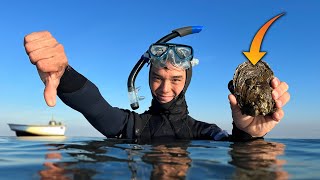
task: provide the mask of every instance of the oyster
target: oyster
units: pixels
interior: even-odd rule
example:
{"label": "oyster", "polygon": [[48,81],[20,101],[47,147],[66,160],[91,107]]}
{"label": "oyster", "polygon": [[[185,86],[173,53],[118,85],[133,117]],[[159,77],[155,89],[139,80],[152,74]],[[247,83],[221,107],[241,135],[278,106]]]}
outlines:
{"label": "oyster", "polygon": [[230,81],[229,86],[230,91],[234,94],[237,100],[239,106],[243,114],[252,116],[265,115],[269,115],[276,111],[275,102],[272,97],[272,92],[271,81],[274,77],[273,72],[267,63],[261,60],[257,64],[253,65],[248,61],[244,62],[237,67],[233,78],[233,82]]}

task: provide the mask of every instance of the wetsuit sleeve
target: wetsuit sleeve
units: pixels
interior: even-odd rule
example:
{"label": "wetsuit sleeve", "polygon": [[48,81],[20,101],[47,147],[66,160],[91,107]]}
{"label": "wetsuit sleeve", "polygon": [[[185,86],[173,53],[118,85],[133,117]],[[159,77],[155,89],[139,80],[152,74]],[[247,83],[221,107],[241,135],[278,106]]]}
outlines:
{"label": "wetsuit sleeve", "polygon": [[247,141],[259,139],[263,139],[263,137],[254,137],[247,133],[243,131],[236,127],[235,123],[233,121],[233,126],[232,135],[230,137],[230,141]]}
{"label": "wetsuit sleeve", "polygon": [[191,131],[194,139],[206,139],[218,141],[247,141],[259,139],[263,139],[263,137],[254,137],[247,133],[237,128],[235,124],[233,122],[233,126],[232,135],[228,134],[225,130],[220,129],[216,124],[211,124],[195,120],[191,117],[190,118],[189,123],[189,127],[191,127]]}
{"label": "wetsuit sleeve", "polygon": [[189,116],[189,126],[191,129],[193,139],[197,139],[220,140],[225,140],[228,138],[228,134],[215,124],[211,124],[203,122],[196,120]]}
{"label": "wetsuit sleeve", "polygon": [[58,89],[58,96],[65,104],[79,112],[83,114],[93,127],[94,127],[101,133],[107,137],[111,137],[126,136],[122,138],[132,138],[133,134],[133,118],[132,112],[114,107],[113,107],[103,98],[98,89],[95,85],[82,75],[69,66],[68,66],[65,72],[60,81]]}

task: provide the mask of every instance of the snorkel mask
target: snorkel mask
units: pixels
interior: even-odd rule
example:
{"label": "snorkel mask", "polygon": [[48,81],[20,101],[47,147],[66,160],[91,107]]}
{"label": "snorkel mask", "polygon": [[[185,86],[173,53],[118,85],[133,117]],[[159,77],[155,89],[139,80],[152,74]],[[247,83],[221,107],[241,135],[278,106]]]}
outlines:
{"label": "snorkel mask", "polygon": [[135,88],[135,80],[139,72],[146,63],[159,67],[165,67],[168,60],[173,66],[184,69],[187,69],[194,65],[198,64],[198,60],[193,57],[193,48],[190,46],[180,44],[166,43],[166,42],[179,36],[182,37],[194,33],[198,33],[202,30],[202,26],[189,26],[173,30],[172,33],[165,36],[160,39],[155,43],[150,46],[147,52],[143,54],[132,70],[128,78],[127,87],[128,85],[128,94],[130,102],[131,108],[134,110],[139,108],[139,104],[138,101],[144,99],[144,97],[138,97],[138,89]]}
{"label": "snorkel mask", "polygon": [[149,47],[147,55],[149,55],[150,63],[155,66],[159,68],[167,67],[166,66],[167,61],[168,61],[174,66],[181,69],[188,69],[192,65],[191,61],[196,61],[196,59],[193,59],[193,48],[190,46],[180,44],[166,43],[154,43]]}

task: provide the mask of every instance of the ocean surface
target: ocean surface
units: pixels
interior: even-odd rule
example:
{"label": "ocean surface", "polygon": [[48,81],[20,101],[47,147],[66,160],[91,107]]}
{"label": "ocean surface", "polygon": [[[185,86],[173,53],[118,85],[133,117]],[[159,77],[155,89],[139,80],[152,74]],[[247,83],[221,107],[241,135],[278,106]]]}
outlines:
{"label": "ocean surface", "polygon": [[320,139],[267,139],[243,143],[206,141],[202,140],[188,141],[160,142],[144,145],[138,145],[131,141],[100,138],[68,137],[0,137],[0,179],[115,179],[236,179],[320,179]]}

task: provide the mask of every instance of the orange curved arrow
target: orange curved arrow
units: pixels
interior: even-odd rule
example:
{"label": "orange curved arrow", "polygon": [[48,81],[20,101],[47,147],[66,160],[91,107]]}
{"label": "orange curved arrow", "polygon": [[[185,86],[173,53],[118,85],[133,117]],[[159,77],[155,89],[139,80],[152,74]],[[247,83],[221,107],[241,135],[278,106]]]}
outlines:
{"label": "orange curved arrow", "polygon": [[254,65],[267,53],[265,52],[260,52],[260,48],[262,43],[262,41],[268,29],[274,21],[275,21],[281,16],[285,14],[286,13],[282,13],[278,15],[269,20],[269,21],[262,26],[256,34],[254,38],[251,43],[250,50],[249,52],[243,52],[243,53],[250,62]]}

